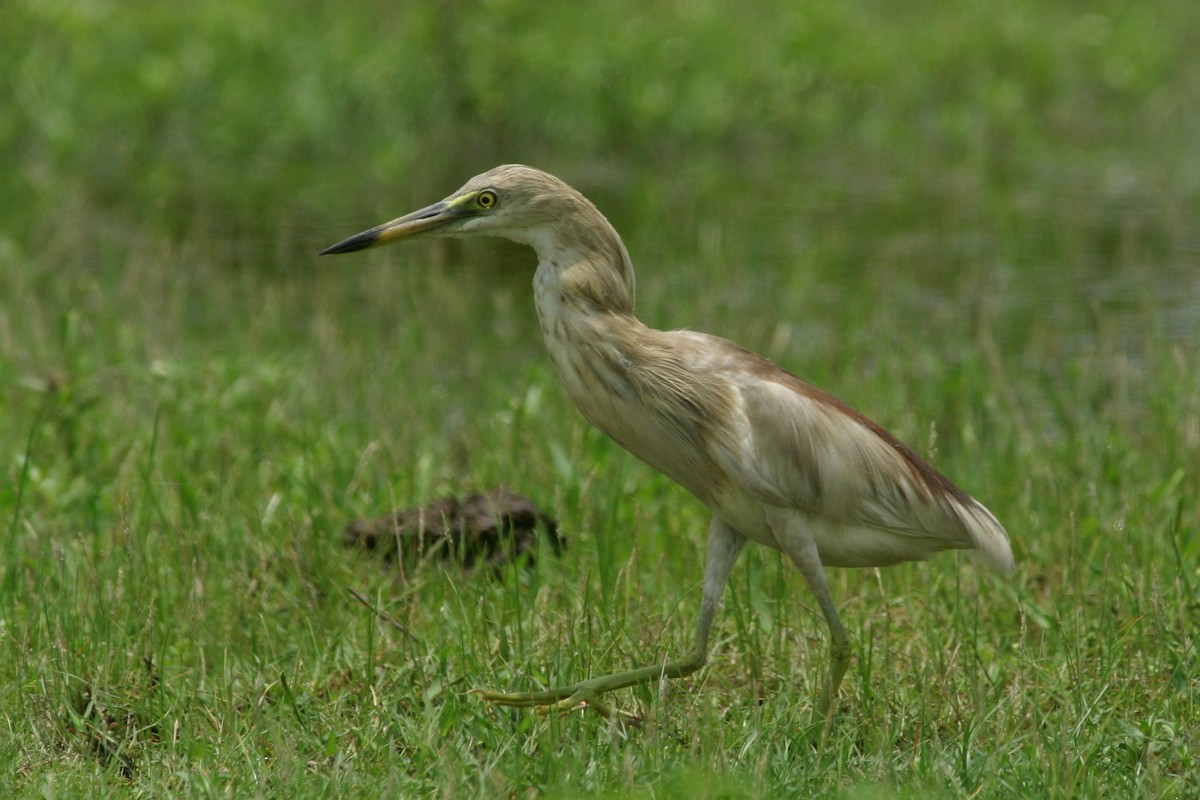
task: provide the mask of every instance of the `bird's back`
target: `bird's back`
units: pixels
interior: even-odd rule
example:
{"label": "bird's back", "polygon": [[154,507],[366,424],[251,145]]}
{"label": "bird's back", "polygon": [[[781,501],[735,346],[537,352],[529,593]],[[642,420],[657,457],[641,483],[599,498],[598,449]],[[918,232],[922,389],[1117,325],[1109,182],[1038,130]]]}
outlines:
{"label": "bird's back", "polygon": [[715,336],[687,331],[663,332],[639,326],[635,335],[619,337],[619,372],[625,376],[626,409],[592,420],[605,430],[607,420],[622,419],[623,430],[607,430],[619,443],[693,492],[715,512],[751,539],[779,548],[765,521],[764,508],[791,510],[816,539],[823,563],[834,566],[880,566],[907,560],[920,560],[947,548],[969,550],[990,566],[1007,571],[1014,565],[1006,533],[990,512],[880,426],[836,399],[743,347]]}

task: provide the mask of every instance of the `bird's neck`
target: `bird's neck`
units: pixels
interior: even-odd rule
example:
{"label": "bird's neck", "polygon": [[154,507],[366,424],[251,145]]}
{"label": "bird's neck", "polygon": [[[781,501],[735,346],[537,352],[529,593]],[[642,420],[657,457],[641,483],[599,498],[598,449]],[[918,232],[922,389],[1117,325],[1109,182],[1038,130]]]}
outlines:
{"label": "bird's neck", "polygon": [[625,246],[617,233],[602,215],[595,211],[592,219],[577,222],[562,229],[549,227],[523,231],[520,237],[511,237],[532,246],[540,259],[535,284],[536,298],[540,305],[548,292],[560,295],[564,301],[598,312],[608,312],[632,315],[634,299],[634,272]]}
{"label": "bird's neck", "polygon": [[630,340],[647,330],[633,314],[633,269],[623,244],[611,227],[604,223],[608,237],[565,241],[557,237],[532,243],[540,258],[534,280],[535,302],[545,345],[566,390],[583,413],[602,430],[613,435],[595,404],[599,401],[598,392],[625,395],[631,391],[628,358]]}
{"label": "bird's neck", "polygon": [[579,326],[590,328],[589,319],[614,316],[634,318],[634,271],[626,249],[617,232],[598,211],[589,208],[591,218],[558,228],[545,228],[528,231],[524,239],[537,253],[539,262],[534,281],[535,301],[544,337],[549,347],[552,340],[596,335],[594,330],[582,331]]}
{"label": "bird's neck", "polygon": [[[622,274],[610,264],[600,263],[581,254],[558,254],[549,258],[541,257],[534,279],[535,304],[544,340],[553,357],[556,350],[596,345],[598,337],[615,325],[638,326],[633,310],[633,297],[630,285],[626,283]],[[627,274],[632,275],[631,267],[626,263]]]}

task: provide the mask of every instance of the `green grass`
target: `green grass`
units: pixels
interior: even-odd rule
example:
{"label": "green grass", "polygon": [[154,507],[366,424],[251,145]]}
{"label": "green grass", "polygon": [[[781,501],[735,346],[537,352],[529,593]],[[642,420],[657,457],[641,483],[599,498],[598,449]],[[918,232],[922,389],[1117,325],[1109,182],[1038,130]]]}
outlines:
{"label": "green grass", "polygon": [[[139,8],[122,4],[10,2],[0,7],[0,173],[0,691],[0,779],[7,797],[246,797],[1193,797],[1200,793],[1200,367],[1196,222],[1200,217],[1196,4],[1177,0],[1140,4],[769,4],[731,19],[721,4],[588,3],[573,11],[516,3],[352,6],[258,2]],[[856,651],[830,742],[817,752],[802,737],[827,660],[827,632],[801,579],[774,553],[751,548],[736,569],[717,623],[712,663],[692,680],[618,693],[616,704],[646,716],[644,729],[620,732],[583,713],[547,717],[489,708],[465,693],[470,687],[535,688],[674,657],[686,650],[699,600],[705,515],[697,502],[587,427],[566,400],[540,347],[529,288],[531,254],[503,245],[422,246],[316,261],[320,247],[449,192],[472,174],[503,160],[546,166],[593,196],[623,233],[639,271],[639,313],[650,324],[718,332],[751,346],[847,400],[900,435],[995,511],[1012,533],[1018,573],[997,578],[947,554],[926,564],[830,573]],[[432,565],[402,573],[339,546],[345,522],[504,482],[554,511],[571,545],[493,579]],[[405,636],[353,599],[354,588],[412,632]]]}

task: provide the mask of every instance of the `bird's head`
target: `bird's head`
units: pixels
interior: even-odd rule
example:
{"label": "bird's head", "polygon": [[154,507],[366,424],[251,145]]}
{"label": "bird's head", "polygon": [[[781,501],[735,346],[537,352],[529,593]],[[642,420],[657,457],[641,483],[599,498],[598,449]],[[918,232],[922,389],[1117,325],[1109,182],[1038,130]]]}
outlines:
{"label": "bird's head", "polygon": [[502,237],[532,247],[539,256],[539,271],[544,264],[551,273],[574,267],[570,288],[592,306],[632,313],[635,280],[632,265],[621,238],[595,206],[580,193],[552,175],[527,166],[505,164],[473,178],[446,199],[343,240],[323,251],[321,255],[351,252],[399,241],[421,238],[485,235]]}
{"label": "bird's head", "polygon": [[322,251],[321,255],[351,252],[403,240],[422,238],[467,236],[472,234],[498,236],[536,247],[555,225],[584,209],[599,215],[589,201],[562,181],[540,170],[520,165],[506,165],[497,167],[473,178],[458,190],[443,200],[350,237]]}

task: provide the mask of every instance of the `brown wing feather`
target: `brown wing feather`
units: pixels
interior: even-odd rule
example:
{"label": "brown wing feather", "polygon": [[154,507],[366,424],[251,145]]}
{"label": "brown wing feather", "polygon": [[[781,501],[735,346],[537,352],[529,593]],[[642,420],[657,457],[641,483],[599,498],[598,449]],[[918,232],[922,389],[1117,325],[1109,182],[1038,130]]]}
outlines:
{"label": "brown wing feather", "polygon": [[770,502],[792,507],[835,524],[869,527],[923,540],[929,550],[954,548],[975,549],[983,560],[1000,569],[1011,569],[1012,557],[1006,533],[989,511],[884,428],[850,406],[744,347],[720,338],[690,332],[684,335],[702,345],[710,367],[738,386],[747,429],[741,442],[729,437],[713,444],[714,460],[724,465],[731,479]]}

